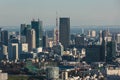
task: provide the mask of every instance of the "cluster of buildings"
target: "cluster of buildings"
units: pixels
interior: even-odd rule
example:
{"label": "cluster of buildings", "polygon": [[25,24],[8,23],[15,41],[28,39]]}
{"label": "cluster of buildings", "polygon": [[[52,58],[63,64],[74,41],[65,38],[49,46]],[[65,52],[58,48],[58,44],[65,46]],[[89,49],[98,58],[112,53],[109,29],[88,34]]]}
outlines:
{"label": "cluster of buildings", "polygon": [[[56,28],[50,31],[50,30],[47,31],[43,30],[43,25],[42,21],[38,20],[33,20],[32,19],[31,24],[21,24],[20,28],[20,32],[9,32],[6,30],[0,29],[0,61],[13,62],[27,61],[29,59],[33,60],[31,61],[35,61],[39,64],[42,62],[52,62],[63,63],[64,66],[73,66],[74,68],[71,69],[75,70],[76,68],[74,67],[81,68],[80,64],[79,65],[77,64],[73,65],[66,63],[69,62],[76,62],[80,63],[83,62],[83,61],[90,65],[91,66],[87,69],[86,70],[90,72],[89,68],[93,69],[90,71],[94,70],[95,66],[92,66],[93,63],[95,63],[99,64],[99,62],[103,62],[104,67],[103,65],[102,69],[106,69],[107,65],[110,64],[114,65],[117,67],[119,67],[120,59],[119,60],[120,52],[120,33],[110,33],[110,31],[109,29],[105,30],[98,30],[100,31],[92,30],[87,30],[86,32],[84,31],[81,33],[70,33],[70,18],[66,17],[63,17],[59,19],[59,28],[58,25],[58,19],[56,19]],[[47,69],[47,77],[51,79],[51,75],[52,76],[59,78],[59,73],[60,70],[62,75],[61,75],[63,80],[74,80],[74,78],[76,78],[75,80],[80,80],[81,78],[81,76],[76,77],[78,75],[73,76],[71,73],[72,70],[70,69],[71,75],[68,75],[68,74],[65,70],[69,69],[68,68],[64,70],[62,71],[60,67],[60,69],[55,67],[46,69]],[[83,77],[91,80],[94,78],[103,78],[104,75],[105,77],[107,76],[102,74],[102,70],[101,72],[100,70],[101,74],[95,75],[87,75]],[[108,70],[108,74],[112,74],[111,71],[113,70],[109,71]],[[50,74],[52,73],[56,75],[54,75]],[[102,67],[98,67],[96,68],[100,68]],[[114,70],[116,69],[114,68],[113,68]],[[79,75],[81,73],[80,71]],[[61,65],[57,66],[58,67]],[[72,79],[67,79],[70,78]]]}
{"label": "cluster of buildings", "polygon": [[[27,24],[21,24],[20,31],[21,32],[8,32],[7,30],[3,30],[1,27],[0,32],[0,51],[1,55],[0,60],[2,60],[17,61],[23,59],[23,57],[23,56],[27,56],[26,57],[24,57],[26,59],[28,56],[28,58],[37,55],[33,53],[39,53],[43,51],[47,48],[49,47],[53,47],[53,45],[61,44],[59,43],[57,38],[59,37],[59,39],[63,46],[67,48],[69,44],[70,34],[70,19],[68,18],[60,18],[60,26],[61,26],[59,30],[60,30],[60,38],[58,35],[57,29],[56,31],[55,29],[54,40],[48,40],[46,32],[43,31],[43,26],[42,21],[38,20],[38,21],[33,20],[31,21],[31,25]],[[66,37],[63,37],[64,36]],[[30,53],[32,54],[29,54]]]}

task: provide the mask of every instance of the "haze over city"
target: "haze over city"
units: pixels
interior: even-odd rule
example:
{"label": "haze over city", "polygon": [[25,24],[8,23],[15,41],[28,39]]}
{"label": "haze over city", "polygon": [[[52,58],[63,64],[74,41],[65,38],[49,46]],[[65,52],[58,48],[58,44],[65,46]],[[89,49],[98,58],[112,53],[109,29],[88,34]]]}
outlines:
{"label": "haze over city", "polygon": [[72,0],[0,0],[0,25],[3,26],[18,26],[22,23],[29,23],[33,18],[37,19],[38,18],[43,21],[43,25],[47,26],[50,25],[55,25],[56,12],[57,10],[58,14],[59,17],[64,16],[62,17],[67,16],[71,18],[71,24],[72,26],[87,25],[120,25],[120,1],[118,0],[74,0],[76,1]]}
{"label": "haze over city", "polygon": [[0,0],[0,80],[120,80],[120,14],[120,0],[6,0]]}

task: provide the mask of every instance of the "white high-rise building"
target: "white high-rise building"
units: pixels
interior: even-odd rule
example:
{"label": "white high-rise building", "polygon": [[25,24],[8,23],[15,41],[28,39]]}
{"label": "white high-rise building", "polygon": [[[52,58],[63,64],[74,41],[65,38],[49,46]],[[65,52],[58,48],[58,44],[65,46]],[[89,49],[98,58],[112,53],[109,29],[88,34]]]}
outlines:
{"label": "white high-rise building", "polygon": [[36,37],[35,36],[36,34],[34,29],[29,29],[31,30],[27,30],[27,34],[26,38],[28,45],[28,51],[31,51],[36,48]]}
{"label": "white high-rise building", "polygon": [[116,39],[117,43],[120,43],[120,34],[117,34]]}
{"label": "white high-rise building", "polygon": [[21,55],[22,52],[23,53],[28,52],[28,43],[21,43],[20,46],[19,50]]}
{"label": "white high-rise building", "polygon": [[22,51],[27,52],[28,52],[28,44],[27,43],[23,43],[22,46]]}
{"label": "white high-rise building", "polygon": [[99,41],[101,45],[102,43],[102,39],[103,41],[102,34],[102,30],[100,30],[99,37]]}
{"label": "white high-rise building", "polygon": [[96,32],[97,31],[93,30],[91,32],[91,37],[96,37]]}

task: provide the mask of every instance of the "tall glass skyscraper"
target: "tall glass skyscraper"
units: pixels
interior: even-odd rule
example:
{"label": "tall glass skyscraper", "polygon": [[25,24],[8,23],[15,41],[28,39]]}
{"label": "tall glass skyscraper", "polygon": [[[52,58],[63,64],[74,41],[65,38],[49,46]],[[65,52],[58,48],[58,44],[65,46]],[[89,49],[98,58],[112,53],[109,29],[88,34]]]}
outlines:
{"label": "tall glass skyscraper", "polygon": [[8,46],[8,31],[7,30],[3,30],[2,32],[1,30],[1,41],[4,45]]}
{"label": "tall glass skyscraper", "polygon": [[42,42],[43,44],[42,39],[42,21],[39,20],[37,21],[34,20],[32,21],[31,22],[32,29],[34,29],[36,33],[36,37],[35,35],[36,39],[36,48],[42,47]]}
{"label": "tall glass skyscraper", "polygon": [[21,26],[20,30],[21,36],[26,36],[27,26],[26,24],[21,24]]}
{"label": "tall glass skyscraper", "polygon": [[60,18],[59,32],[59,39],[61,43],[64,47],[65,49],[69,46],[70,34],[70,18]]}

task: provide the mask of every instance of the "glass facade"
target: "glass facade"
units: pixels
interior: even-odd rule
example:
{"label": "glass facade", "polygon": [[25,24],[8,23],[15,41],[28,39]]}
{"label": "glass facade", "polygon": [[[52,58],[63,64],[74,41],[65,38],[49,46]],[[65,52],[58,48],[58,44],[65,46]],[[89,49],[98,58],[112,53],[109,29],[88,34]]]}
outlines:
{"label": "glass facade", "polygon": [[61,43],[64,47],[65,49],[69,46],[70,34],[70,18],[60,18],[60,23],[59,27],[60,25],[59,30],[59,38]]}
{"label": "glass facade", "polygon": [[36,48],[42,47],[42,42],[43,44],[42,39],[42,21],[37,20],[39,21],[32,20],[34,21],[31,21],[32,30],[33,29],[34,29],[36,33]]}

